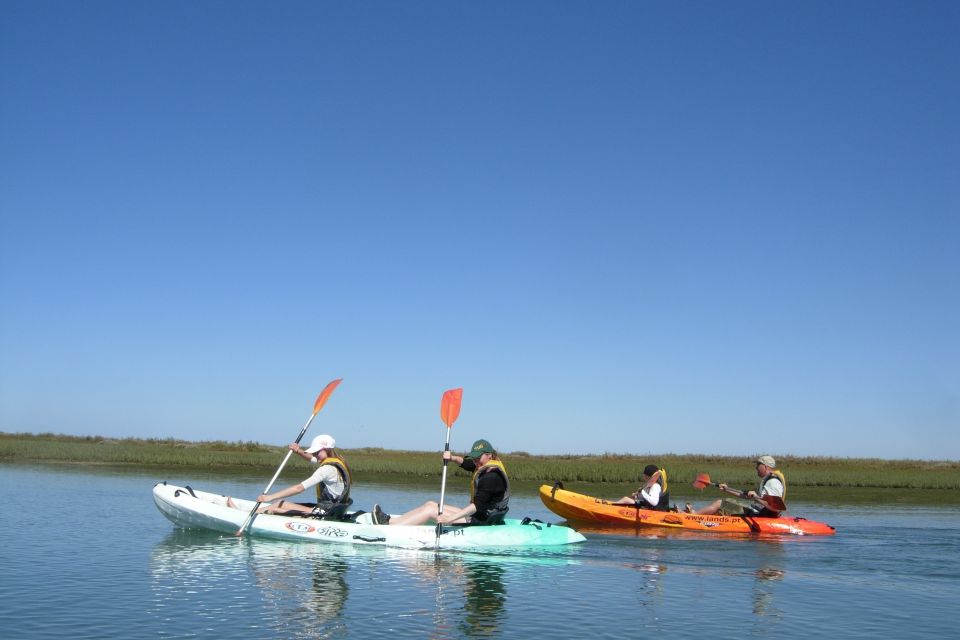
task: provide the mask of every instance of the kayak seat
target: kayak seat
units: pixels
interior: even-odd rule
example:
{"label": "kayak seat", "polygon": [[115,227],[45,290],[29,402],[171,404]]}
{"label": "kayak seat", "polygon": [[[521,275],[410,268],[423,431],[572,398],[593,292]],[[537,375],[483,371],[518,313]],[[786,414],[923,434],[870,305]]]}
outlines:
{"label": "kayak seat", "polygon": [[347,503],[340,503],[332,507],[320,516],[320,519],[327,520],[343,520],[346,515],[349,504]]}
{"label": "kayak seat", "polygon": [[352,504],[352,500],[336,504],[326,510],[316,508],[306,516],[308,517],[321,520],[346,521],[351,521],[355,518],[357,514],[348,514],[347,509]]}
{"label": "kayak seat", "polygon": [[360,512],[356,514],[348,514],[347,509],[352,503],[352,499],[348,502],[337,504],[326,510],[321,509],[312,503],[297,503],[306,506],[313,506],[313,511],[307,512],[296,510],[278,511],[272,512],[276,515],[288,517],[297,517],[321,520],[346,521],[352,521]]}
{"label": "kayak seat", "polygon": [[552,525],[549,523],[545,523],[539,519],[533,519],[529,517],[524,517],[520,524],[523,525],[530,525],[534,526],[538,530],[542,529],[541,525],[549,527]]}
{"label": "kayak seat", "polygon": [[505,512],[501,512],[493,515],[488,518],[485,522],[480,523],[486,525],[504,525],[506,513]]}
{"label": "kayak seat", "polygon": [[556,491],[559,489],[563,490],[564,488],[562,481],[555,481],[552,488],[551,493],[551,498],[555,499]]}

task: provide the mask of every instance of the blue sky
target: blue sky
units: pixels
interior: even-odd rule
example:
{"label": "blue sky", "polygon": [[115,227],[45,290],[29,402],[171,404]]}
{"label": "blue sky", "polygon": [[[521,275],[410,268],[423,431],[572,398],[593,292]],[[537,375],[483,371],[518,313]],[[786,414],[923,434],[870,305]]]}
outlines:
{"label": "blue sky", "polygon": [[953,2],[567,2],[166,3],[10,1],[0,11],[0,430],[286,443],[295,437],[327,381],[345,378],[307,435],[330,431],[341,446],[441,450],[446,432],[438,409],[443,390],[464,386],[463,408],[450,440],[457,451],[483,436],[503,451],[542,453],[702,453],[960,459],[960,132],[959,5]]}

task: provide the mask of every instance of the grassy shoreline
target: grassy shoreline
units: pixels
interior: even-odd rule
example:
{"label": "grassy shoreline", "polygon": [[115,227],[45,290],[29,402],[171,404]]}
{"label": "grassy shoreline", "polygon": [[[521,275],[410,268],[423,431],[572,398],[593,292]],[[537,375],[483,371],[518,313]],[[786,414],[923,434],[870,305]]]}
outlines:
{"label": "grassy shoreline", "polygon": [[[210,471],[273,474],[286,451],[283,447],[252,442],[188,441],[169,439],[115,439],[98,436],[72,436],[48,433],[38,434],[0,432],[0,462],[67,463],[119,466],[155,467],[159,469],[199,469]],[[605,487],[616,493],[615,485],[628,487],[637,483],[642,466],[651,462],[666,467],[674,491],[684,494],[697,473],[706,472],[715,480],[746,487],[752,486],[757,480],[749,457],[662,454],[658,455],[530,455],[523,452],[501,454],[513,481],[533,484],[558,481]],[[881,460],[777,455],[779,466],[786,475],[791,489],[807,488],[809,494],[821,494],[824,488],[864,489],[935,490],[951,496],[960,488],[960,461]],[[438,453],[361,448],[341,450],[357,476],[373,475],[430,478],[439,476]],[[466,475],[464,471],[452,467],[455,475]],[[294,469],[292,473],[299,476],[303,469]]]}

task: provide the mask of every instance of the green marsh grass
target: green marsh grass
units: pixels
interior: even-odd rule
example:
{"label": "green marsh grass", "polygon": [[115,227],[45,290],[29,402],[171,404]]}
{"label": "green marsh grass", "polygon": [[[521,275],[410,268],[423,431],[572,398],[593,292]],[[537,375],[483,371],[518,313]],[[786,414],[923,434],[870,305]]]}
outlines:
{"label": "green marsh grass", "polygon": [[[287,447],[250,442],[205,441],[195,442],[170,439],[107,438],[99,436],[75,436],[0,432],[0,462],[62,463],[214,470],[273,473],[285,454]],[[639,482],[641,469],[650,462],[666,468],[673,492],[684,494],[698,473],[708,473],[714,482],[724,482],[737,487],[752,487],[757,481],[751,456],[736,457],[699,455],[532,455],[522,452],[501,454],[513,481],[535,484],[561,481],[567,484],[612,485],[611,492],[624,491]],[[780,469],[786,474],[789,488],[880,488],[954,490],[960,489],[960,461],[884,460],[776,455]],[[441,469],[439,452],[398,451],[375,448],[342,449],[352,469],[358,475],[389,475],[426,478],[438,477]],[[451,465],[453,476],[468,477],[465,472]]]}

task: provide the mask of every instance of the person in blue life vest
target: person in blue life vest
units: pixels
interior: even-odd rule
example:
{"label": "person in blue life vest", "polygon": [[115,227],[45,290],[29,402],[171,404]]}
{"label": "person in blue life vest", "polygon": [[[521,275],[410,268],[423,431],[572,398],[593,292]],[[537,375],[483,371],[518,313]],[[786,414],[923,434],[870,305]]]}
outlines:
{"label": "person in blue life vest", "polygon": [[[301,457],[320,466],[306,479],[299,483],[272,493],[259,495],[256,501],[266,503],[257,510],[261,513],[286,513],[294,515],[312,515],[321,517],[330,513],[335,509],[339,511],[350,505],[351,473],[345,459],[335,448],[335,439],[326,433],[315,437],[308,448],[304,449],[297,443],[290,444],[288,448]],[[316,487],[317,502],[294,502],[283,499],[306,491],[312,487]],[[235,507],[231,499],[227,497],[227,506]]]}
{"label": "person in blue life vest", "polygon": [[685,512],[706,515],[718,514],[723,515],[741,515],[765,517],[773,517],[780,514],[763,507],[755,501],[766,496],[775,496],[785,501],[786,489],[786,482],[784,474],[776,469],[775,459],[769,455],[763,455],[755,460],[756,470],[757,475],[760,479],[756,489],[744,492],[731,488],[724,483],[717,485],[721,490],[735,496],[751,500],[719,499],[707,506],[697,510],[693,510],[692,505],[687,503]]}
{"label": "person in blue life vest", "polygon": [[653,464],[648,464],[644,469],[642,475],[643,485],[631,495],[620,498],[614,504],[634,505],[639,508],[664,511],[669,510],[669,495],[666,471]]}
{"label": "person in blue life vest", "polygon": [[444,506],[444,512],[438,515],[440,505],[434,501],[429,501],[401,515],[387,515],[378,505],[374,505],[373,518],[375,524],[404,525],[421,525],[434,522],[445,524],[465,523],[478,524],[495,524],[501,522],[508,509],[510,490],[506,469],[489,441],[481,439],[474,442],[469,453],[463,457],[452,455],[448,450],[443,453],[444,460],[452,460],[465,470],[472,473],[471,484],[471,502],[465,507],[461,508],[448,504]]}

